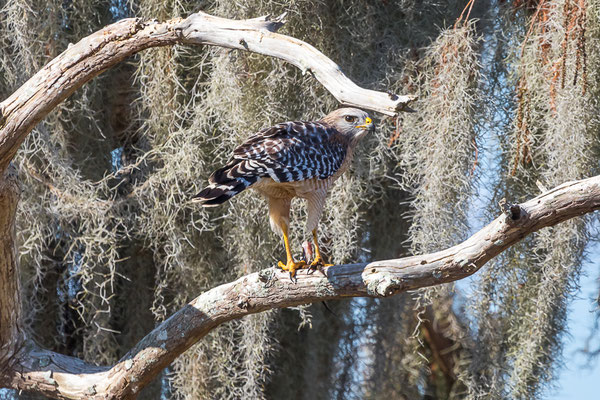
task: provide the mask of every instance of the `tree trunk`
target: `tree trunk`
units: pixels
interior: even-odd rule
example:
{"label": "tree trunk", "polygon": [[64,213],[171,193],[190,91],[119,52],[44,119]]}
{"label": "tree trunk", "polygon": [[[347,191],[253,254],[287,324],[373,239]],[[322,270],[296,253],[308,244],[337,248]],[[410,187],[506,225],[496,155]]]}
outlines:
{"label": "tree trunk", "polygon": [[19,191],[18,180],[9,164],[26,135],[58,104],[86,82],[135,52],[151,47],[184,44],[208,44],[256,52],[284,59],[304,70],[309,70],[343,103],[357,105],[391,115],[404,108],[412,98],[362,89],[346,78],[335,64],[311,46],[299,40],[270,32],[282,24],[281,20],[271,21],[265,18],[241,21],[233,21],[196,13],[184,20],[176,19],[163,23],[123,20],[89,36],[71,47],[41,70],[0,105],[0,277],[0,386],[33,391],[57,398],[82,399],[115,399],[132,398],[179,355],[219,325],[233,319],[275,308],[354,296],[385,297],[409,290],[459,280],[474,273],[492,258],[533,232],[600,208],[600,177],[566,183],[523,204],[503,206],[503,214],[463,243],[434,253],[397,259],[331,267],[310,275],[301,272],[297,282],[291,282],[286,273],[271,267],[209,290],[199,296],[154,329],[113,366],[98,367],[79,360],[43,349],[27,339],[22,327],[15,220]]}
{"label": "tree trunk", "polygon": [[10,367],[11,361],[23,344],[24,336],[21,318],[21,307],[18,259],[15,226],[15,219],[20,190],[15,170],[11,166],[0,176],[0,347],[0,368],[3,372],[0,381],[4,375],[4,367]]}

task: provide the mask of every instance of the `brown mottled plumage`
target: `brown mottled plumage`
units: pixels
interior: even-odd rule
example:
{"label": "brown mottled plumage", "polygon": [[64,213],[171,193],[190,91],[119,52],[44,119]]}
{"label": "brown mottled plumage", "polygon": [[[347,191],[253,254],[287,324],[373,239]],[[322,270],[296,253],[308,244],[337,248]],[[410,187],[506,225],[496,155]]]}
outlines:
{"label": "brown mottled plumage", "polygon": [[269,203],[269,214],[272,229],[283,236],[287,257],[287,263],[280,262],[279,266],[294,276],[295,270],[305,265],[303,261],[295,262],[291,254],[288,237],[289,215],[292,198],[299,197],[307,200],[308,216],[306,225],[307,231],[313,233],[316,257],[311,266],[315,267],[323,262],[317,242],[316,229],[321,216],[328,190],[339,176],[346,171],[352,159],[356,144],[373,126],[370,118],[364,111],[352,108],[342,108],[332,112],[317,122],[285,122],[262,130],[249,138],[235,150],[227,165],[213,173],[209,179],[209,185],[192,199],[207,207],[219,205],[251,186],[266,197]]}

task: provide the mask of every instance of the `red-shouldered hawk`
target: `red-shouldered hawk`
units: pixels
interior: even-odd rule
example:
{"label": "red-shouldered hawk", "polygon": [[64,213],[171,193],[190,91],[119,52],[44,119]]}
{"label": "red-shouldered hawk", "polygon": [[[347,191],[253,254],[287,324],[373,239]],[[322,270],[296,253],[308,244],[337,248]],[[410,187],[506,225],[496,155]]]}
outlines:
{"label": "red-shouldered hawk", "polygon": [[308,215],[306,224],[307,232],[312,232],[315,249],[315,258],[309,267],[314,268],[320,265],[325,265],[317,241],[317,226],[321,215],[328,190],[336,179],[347,169],[353,157],[354,149],[358,142],[374,125],[366,112],[353,108],[341,108],[314,122],[301,121],[295,122],[284,122],[260,131],[234,150],[233,155],[227,164],[213,173],[209,179],[209,185],[192,199],[207,207],[217,206],[251,186],[267,198],[269,206],[269,216],[272,229],[283,236],[287,260],[286,264],[280,261],[278,265],[294,278],[296,270],[306,265],[304,261],[294,261],[290,247],[288,233],[291,200],[296,196],[307,200]]}

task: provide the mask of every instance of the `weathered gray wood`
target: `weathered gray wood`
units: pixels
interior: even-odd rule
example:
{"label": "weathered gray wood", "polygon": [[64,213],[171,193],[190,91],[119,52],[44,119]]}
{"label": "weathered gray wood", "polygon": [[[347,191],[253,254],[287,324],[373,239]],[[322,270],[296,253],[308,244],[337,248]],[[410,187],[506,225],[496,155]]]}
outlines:
{"label": "weathered gray wood", "polygon": [[394,96],[359,88],[340,72],[339,67],[307,43],[272,32],[282,25],[281,19],[270,20],[263,18],[241,21],[233,21],[196,13],[186,19],[176,19],[162,23],[129,19],[111,25],[72,46],[42,69],[0,105],[0,386],[35,391],[55,398],[76,399],[113,399],[132,398],[176,357],[221,323],[269,309],[353,296],[386,297],[411,289],[453,281],[472,274],[493,257],[534,231],[598,209],[600,205],[600,177],[565,184],[521,205],[505,207],[502,215],[463,243],[440,252],[399,259],[335,266],[313,274],[299,273],[297,283],[291,282],[286,273],[269,268],[215,288],[199,296],[151,332],[114,366],[99,367],[87,364],[80,360],[42,349],[27,339],[21,328],[17,254],[14,227],[14,217],[19,193],[16,178],[6,170],[25,136],[58,104],[86,82],[130,55],[145,48],[177,44],[207,44],[252,51],[281,58],[313,74],[341,102],[393,115],[413,99],[408,96]]}
{"label": "weathered gray wood", "polygon": [[336,64],[312,46],[300,40],[273,32],[283,25],[283,16],[272,20],[267,17],[239,21],[215,17],[204,13],[196,13],[185,19],[178,18],[164,22],[125,19],[111,25],[83,39],[70,47],[44,67],[0,105],[0,171],[5,169],[26,136],[53,108],[86,82],[133,54],[147,48],[180,44],[206,44],[249,51],[283,59],[305,71],[309,71],[342,103],[376,111],[389,115],[395,115],[412,100],[414,96],[399,96],[360,88],[344,75]]}
{"label": "weathered gray wood", "polygon": [[[33,359],[52,360],[42,364],[32,361],[31,350],[25,347],[16,359],[22,361],[12,367],[22,372],[13,375],[8,386],[23,389],[34,389],[58,398],[83,398],[106,399],[131,398],[176,357],[217,326],[227,321],[270,309],[341,298],[358,296],[385,297],[409,290],[454,281],[473,274],[492,258],[533,232],[600,208],[600,176],[584,180],[566,183],[522,204],[509,207],[494,221],[462,243],[450,248],[434,253],[403,258],[365,263],[333,266],[309,275],[304,271],[299,271],[297,283],[290,281],[288,274],[275,268],[268,268],[212,289],[199,296],[152,331],[110,369],[88,366],[77,360],[33,347]],[[43,386],[50,375],[52,379],[52,391]]]}
{"label": "weathered gray wood", "polygon": [[[178,27],[188,43],[208,44],[254,52],[282,59],[292,64],[305,72],[309,72],[341,103],[345,105],[373,110],[391,116],[395,115],[411,101],[416,98],[413,96],[404,96],[381,92],[361,88],[344,75],[339,66],[311,45],[295,38],[271,32],[269,28],[261,30],[253,29],[245,29],[236,21],[216,17],[203,13],[198,13],[191,16],[181,23]],[[284,14],[275,20],[282,21]]]}

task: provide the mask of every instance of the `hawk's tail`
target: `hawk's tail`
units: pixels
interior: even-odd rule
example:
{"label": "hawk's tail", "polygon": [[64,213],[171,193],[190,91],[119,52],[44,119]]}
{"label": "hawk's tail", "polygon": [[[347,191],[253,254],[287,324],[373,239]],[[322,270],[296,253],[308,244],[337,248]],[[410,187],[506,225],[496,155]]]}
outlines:
{"label": "hawk's tail", "polygon": [[209,185],[197,194],[190,200],[200,203],[203,207],[213,207],[221,204],[238,194],[256,182],[259,178],[252,169],[245,165],[247,160],[234,160],[222,168],[214,172],[209,179]]}

